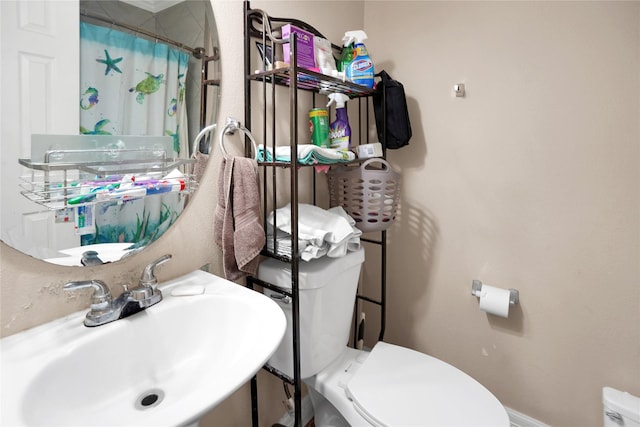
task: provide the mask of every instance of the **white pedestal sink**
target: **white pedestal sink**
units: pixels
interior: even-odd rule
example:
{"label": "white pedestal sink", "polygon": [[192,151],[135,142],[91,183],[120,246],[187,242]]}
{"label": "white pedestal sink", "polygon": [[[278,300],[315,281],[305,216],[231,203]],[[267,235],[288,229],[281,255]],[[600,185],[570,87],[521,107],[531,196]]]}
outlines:
{"label": "white pedestal sink", "polygon": [[231,394],[254,375],[275,351],[283,336],[286,324],[283,312],[273,301],[261,294],[202,271],[196,271],[159,286],[165,298],[158,304],[132,316],[99,327],[89,328],[83,325],[85,310],[0,340],[1,362],[1,398],[0,426],[36,425],[59,426],[178,426],[192,423]]}

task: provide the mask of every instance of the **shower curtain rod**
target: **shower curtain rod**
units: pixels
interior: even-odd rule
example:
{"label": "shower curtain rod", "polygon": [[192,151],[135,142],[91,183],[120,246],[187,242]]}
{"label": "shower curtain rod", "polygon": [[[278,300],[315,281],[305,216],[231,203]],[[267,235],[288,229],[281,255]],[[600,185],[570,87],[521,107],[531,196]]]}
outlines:
{"label": "shower curtain rod", "polygon": [[174,46],[191,53],[195,58],[200,59],[204,56],[205,52],[203,47],[192,48],[183,44],[162,36],[150,32],[142,28],[118,22],[108,18],[90,13],[85,10],[81,10],[80,13],[81,16],[96,20],[127,29],[136,33],[143,34],[147,36]]}

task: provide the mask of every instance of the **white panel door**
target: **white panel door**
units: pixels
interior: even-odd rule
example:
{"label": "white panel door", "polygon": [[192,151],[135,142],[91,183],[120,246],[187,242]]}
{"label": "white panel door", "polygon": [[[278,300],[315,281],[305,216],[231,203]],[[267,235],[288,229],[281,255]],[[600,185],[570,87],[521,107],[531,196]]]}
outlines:
{"label": "white panel door", "polygon": [[55,224],[53,213],[21,196],[19,192],[19,176],[28,174],[28,170],[18,165],[17,158],[30,158],[30,139],[32,133],[61,134],[79,134],[79,2],[75,0],[1,0],[0,5],[0,168],[1,183],[0,204],[0,227],[2,240],[23,251],[39,257],[52,256],[56,249],[78,245],[79,239],[73,235],[73,224]]}

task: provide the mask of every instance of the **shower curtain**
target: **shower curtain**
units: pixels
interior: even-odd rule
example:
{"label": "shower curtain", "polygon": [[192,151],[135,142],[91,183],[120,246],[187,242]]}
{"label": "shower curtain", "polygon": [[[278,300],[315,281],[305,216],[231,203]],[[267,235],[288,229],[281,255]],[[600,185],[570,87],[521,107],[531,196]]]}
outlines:
{"label": "shower curtain", "polygon": [[[173,140],[174,157],[189,158],[185,93],[185,86],[189,55],[164,44],[151,41],[113,29],[81,22],[80,35],[80,134],[140,135],[171,136]],[[167,193],[124,202],[98,203],[95,208],[96,233],[81,235],[81,244],[129,242],[142,246],[156,239],[175,221],[184,208],[185,196],[180,193]]]}

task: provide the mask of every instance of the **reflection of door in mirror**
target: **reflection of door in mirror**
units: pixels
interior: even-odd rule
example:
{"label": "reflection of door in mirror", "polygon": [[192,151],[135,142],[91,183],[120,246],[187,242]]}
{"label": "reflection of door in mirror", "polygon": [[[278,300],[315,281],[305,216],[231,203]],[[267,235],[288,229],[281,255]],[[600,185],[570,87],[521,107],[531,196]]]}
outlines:
{"label": "reflection of door in mirror", "polygon": [[[77,247],[81,244],[100,244],[106,242],[89,235],[79,236],[74,230],[74,222],[60,211],[47,211],[18,194],[19,178],[32,172],[17,165],[17,158],[30,158],[31,134],[67,134],[106,132],[116,135],[177,135],[177,127],[156,131],[138,131],[115,125],[117,121],[103,112],[93,116],[88,124],[77,121],[83,108],[107,105],[107,98],[93,92],[82,84],[84,77],[78,75],[82,54],[79,39],[80,20],[138,37],[138,31],[129,31],[129,25],[160,36],[150,39],[152,43],[175,40],[178,46],[204,47],[207,54],[217,59],[217,37],[212,11],[208,1],[175,1],[149,2],[123,1],[167,9],[161,10],[145,10],[117,1],[66,0],[62,1],[1,1],[3,21],[13,25],[2,25],[2,56],[20,57],[19,61],[2,61],[2,110],[19,112],[19,120],[8,120],[5,114],[2,126],[2,202],[1,224],[2,240],[22,252],[41,258],[58,257],[62,249]],[[189,53],[189,69],[186,80],[188,112],[188,124],[181,127],[184,138],[176,147],[182,157],[189,157],[193,149],[191,142],[202,126],[214,122],[217,114],[218,83],[206,88],[205,111],[201,118],[201,71],[204,61]],[[173,95],[159,103],[149,101],[159,93],[156,89],[167,84],[166,72],[155,72],[138,65],[134,69],[138,79],[125,84],[125,91],[137,106],[146,104],[161,105],[161,110],[175,116],[180,108],[173,108]],[[102,76],[115,77],[119,74],[112,65],[123,71],[124,61],[118,61],[122,56],[103,48],[91,63],[102,68]],[[207,61],[206,68],[215,75],[219,68],[217,61]],[[131,113],[121,113],[120,117],[140,123]],[[156,202],[161,198],[175,198],[176,194],[150,197]],[[87,17],[88,13],[108,19],[101,22]],[[123,234],[115,232],[113,241],[121,241]],[[6,141],[15,141],[8,152]],[[95,114],[100,108],[89,108]]]}
{"label": "reflection of door in mirror", "polygon": [[50,247],[71,247],[78,240],[73,231],[73,225],[68,223],[55,224],[55,213],[43,210],[19,194],[19,177],[28,172],[18,164],[17,159],[30,156],[31,133],[66,134],[78,134],[79,108],[77,100],[79,64],[78,44],[79,28],[79,4],[74,1],[53,2],[49,1],[2,1],[2,70],[1,97],[3,115],[1,135],[2,151],[2,203],[0,223],[2,227],[2,240],[23,252],[39,257],[47,257],[52,255]]}

